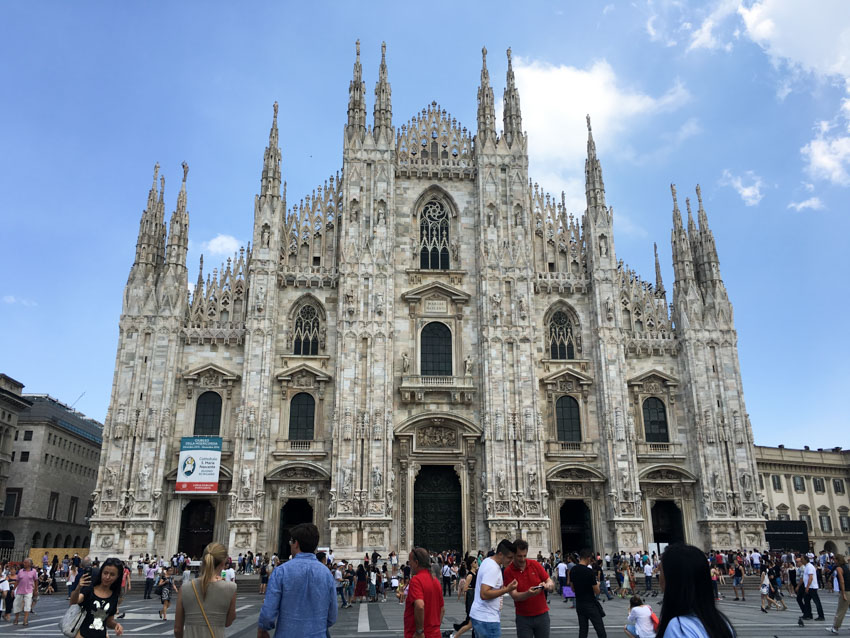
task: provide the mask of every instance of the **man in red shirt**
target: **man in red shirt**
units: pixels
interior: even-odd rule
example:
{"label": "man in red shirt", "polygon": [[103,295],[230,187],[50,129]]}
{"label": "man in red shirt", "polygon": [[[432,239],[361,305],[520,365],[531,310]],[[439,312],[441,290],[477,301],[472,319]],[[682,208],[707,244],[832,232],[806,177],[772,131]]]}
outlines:
{"label": "man in red shirt", "polygon": [[444,604],[440,582],[430,574],[430,556],[426,549],[419,547],[414,547],[409,554],[409,563],[413,575],[409,584],[404,613],[404,638],[441,638],[440,628],[444,613]]}
{"label": "man in red shirt", "polygon": [[509,593],[515,602],[517,638],[550,638],[550,619],[544,591],[553,592],[554,583],[540,563],[535,560],[527,558],[529,544],[521,538],[515,541],[516,550],[513,560],[504,570],[504,581],[517,580],[517,588]]}

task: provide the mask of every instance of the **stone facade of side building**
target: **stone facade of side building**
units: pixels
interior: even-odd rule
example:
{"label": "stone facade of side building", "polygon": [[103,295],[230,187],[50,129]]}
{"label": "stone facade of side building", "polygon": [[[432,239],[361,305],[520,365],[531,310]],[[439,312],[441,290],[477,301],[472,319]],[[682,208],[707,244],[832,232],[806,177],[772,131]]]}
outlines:
{"label": "stone facade of side building", "polygon": [[[469,131],[434,102],[399,127],[393,120],[386,57],[382,56],[370,125],[358,46],[343,136],[342,170],[295,204],[287,203],[275,111],[254,208],[252,243],[197,283],[187,299],[187,165],[170,223],[166,227],[163,187],[155,171],[124,296],[115,373],[92,523],[94,547],[120,553],[198,551],[202,541],[215,538],[237,552],[285,550],[289,525],[312,519],[339,557],[411,546],[487,548],[503,537],[526,536],[533,549],[630,549],[681,539],[703,546],[763,545],[764,522],[739,364],[732,308],[721,277],[715,244],[701,200],[684,222],[673,187],[672,242],[675,277],[671,307],[657,266],[653,284],[641,278],[615,255],[613,210],[606,204],[602,170],[588,120],[585,211],[577,218],[528,178],[529,141],[522,128],[519,96],[508,54],[503,130],[498,133],[485,51],[478,91],[477,129]],[[174,492],[180,437],[203,434],[224,437],[220,491],[210,498]]]}
{"label": "stone facade of side building", "polygon": [[807,523],[810,545],[816,553],[822,550],[850,554],[850,495],[847,490],[850,485],[850,451],[836,448],[830,450],[792,449],[783,446],[775,447],[755,446],[755,455],[759,476],[759,487],[765,492],[764,515],[771,520],[801,520]]}

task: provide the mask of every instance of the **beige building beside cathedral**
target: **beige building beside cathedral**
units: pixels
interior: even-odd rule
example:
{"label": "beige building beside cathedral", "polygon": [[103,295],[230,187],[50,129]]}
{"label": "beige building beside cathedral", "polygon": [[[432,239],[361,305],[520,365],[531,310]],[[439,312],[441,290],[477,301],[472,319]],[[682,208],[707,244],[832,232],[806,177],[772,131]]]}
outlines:
{"label": "beige building beside cathedral", "polygon": [[[289,526],[310,519],[339,557],[409,547],[487,549],[503,537],[525,536],[535,552],[560,549],[637,550],[655,542],[683,540],[705,547],[763,546],[765,526],[738,359],[732,307],[721,278],[714,241],[697,187],[697,222],[688,201],[684,223],[673,188],[672,243],[675,276],[671,307],[657,266],[654,284],[642,279],[616,256],[613,213],[606,203],[602,172],[588,121],[585,212],[577,219],[529,179],[527,140],[509,54],[502,132],[496,131],[494,99],[485,57],[480,79],[476,130],[467,130],[434,102],[400,126],[394,124],[385,54],[375,90],[372,122],[368,122],[358,45],[345,126],[342,171],[292,206],[285,198],[275,111],[254,210],[252,243],[186,293],[188,229],[186,166],[175,210],[167,227],[162,187],[154,176],[125,293],[114,379],[92,521],[92,548],[117,554],[198,552],[213,538],[226,544],[232,555],[249,550],[286,551]],[[224,439],[219,493],[191,496],[174,493],[180,438],[216,434]]]}

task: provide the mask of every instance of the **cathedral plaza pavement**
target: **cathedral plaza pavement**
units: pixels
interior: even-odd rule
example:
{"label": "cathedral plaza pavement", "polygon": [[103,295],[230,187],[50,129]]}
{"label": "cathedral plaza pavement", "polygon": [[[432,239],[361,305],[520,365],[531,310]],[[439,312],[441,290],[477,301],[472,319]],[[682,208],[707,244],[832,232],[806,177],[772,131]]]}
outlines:
{"label": "cathedral plaza pavement", "polygon": [[[756,578],[748,577],[745,581],[750,596],[745,603],[732,601],[730,597],[718,603],[719,607],[731,620],[739,637],[761,637],[826,636],[824,628],[830,624],[838,602],[835,594],[824,592],[821,598],[827,620],[823,622],[806,621],[804,629],[796,626],[799,611],[794,600],[787,597],[788,611],[760,613]],[[329,633],[334,638],[354,638],[358,636],[374,636],[384,638],[399,638],[403,635],[402,626],[403,606],[389,599],[386,603],[355,604],[351,609],[339,610],[339,619]],[[173,635],[173,605],[169,610],[169,621],[159,621],[157,613],[161,606],[158,599],[146,600],[142,598],[144,581],[135,576],[132,589],[121,608],[127,615],[121,621],[125,637],[153,637]],[[57,624],[66,608],[67,600],[63,594],[41,597],[28,627],[0,624],[0,636],[58,636]],[[257,592],[257,577],[238,577],[237,619],[227,632],[227,637],[252,638],[256,636],[256,622],[263,600]],[[550,613],[552,617],[551,637],[573,637],[579,635],[575,611],[555,597],[550,597]],[[604,603],[606,629],[610,637],[624,636],[622,630],[628,611],[628,599],[615,598]],[[446,613],[443,629],[451,629],[451,624],[460,621],[464,614],[463,606],[454,595],[446,600]],[[515,637],[513,605],[510,597],[505,597],[502,615],[503,638]],[[660,611],[659,597],[647,600],[656,612]],[[850,630],[845,622],[841,635]]]}

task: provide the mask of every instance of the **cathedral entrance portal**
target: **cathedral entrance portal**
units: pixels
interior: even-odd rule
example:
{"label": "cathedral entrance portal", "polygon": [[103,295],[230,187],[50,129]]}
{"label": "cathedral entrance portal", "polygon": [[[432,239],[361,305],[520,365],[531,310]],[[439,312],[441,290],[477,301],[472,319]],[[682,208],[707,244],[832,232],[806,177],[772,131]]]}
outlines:
{"label": "cathedral entrance portal", "polygon": [[281,559],[287,559],[290,555],[290,548],[289,544],[291,528],[302,523],[312,523],[314,516],[313,508],[306,499],[289,499],[281,509],[280,515],[278,555]]}
{"label": "cathedral entrance portal", "polygon": [[591,512],[584,500],[565,500],[560,509],[561,531],[561,548],[564,553],[578,552],[585,547],[593,547],[593,541],[591,517]]}
{"label": "cathedral entrance portal", "polygon": [[201,559],[205,546],[213,541],[215,514],[215,508],[209,500],[193,500],[182,510],[178,551],[185,552],[191,559]]}
{"label": "cathedral entrance portal", "polygon": [[656,543],[663,543],[670,544],[685,541],[682,513],[674,501],[666,500],[660,500],[656,502],[651,511],[653,531],[653,541]]}
{"label": "cathedral entrance portal", "polygon": [[451,549],[462,550],[463,540],[461,487],[458,476],[452,466],[438,465],[426,465],[421,468],[414,485],[414,522],[413,537],[415,545],[436,552]]}

